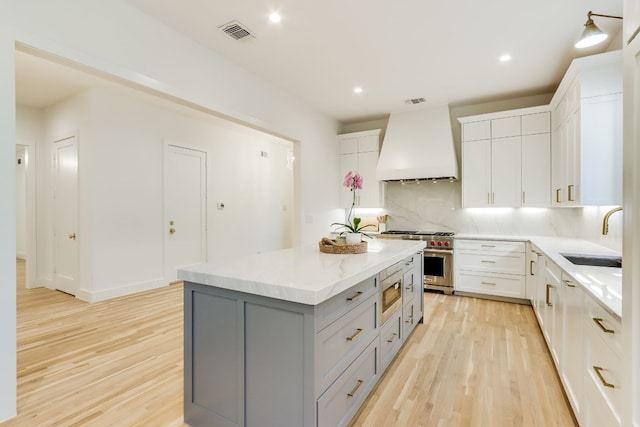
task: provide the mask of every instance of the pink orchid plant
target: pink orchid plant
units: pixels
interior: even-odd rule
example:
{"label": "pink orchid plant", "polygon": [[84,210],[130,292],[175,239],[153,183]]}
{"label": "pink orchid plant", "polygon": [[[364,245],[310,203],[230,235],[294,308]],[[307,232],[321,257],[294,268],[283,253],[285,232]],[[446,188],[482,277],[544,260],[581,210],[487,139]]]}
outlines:
{"label": "pink orchid plant", "polygon": [[353,194],[353,200],[347,219],[347,223],[333,223],[332,226],[337,225],[339,230],[344,230],[340,233],[343,234],[346,232],[357,233],[361,233],[368,237],[372,237],[362,231],[364,229],[368,227],[373,227],[373,224],[368,224],[360,227],[361,219],[362,218],[354,217],[352,222],[350,219],[353,213],[356,201],[356,191],[363,189],[363,177],[356,171],[350,171],[344,176],[343,186],[349,189]]}

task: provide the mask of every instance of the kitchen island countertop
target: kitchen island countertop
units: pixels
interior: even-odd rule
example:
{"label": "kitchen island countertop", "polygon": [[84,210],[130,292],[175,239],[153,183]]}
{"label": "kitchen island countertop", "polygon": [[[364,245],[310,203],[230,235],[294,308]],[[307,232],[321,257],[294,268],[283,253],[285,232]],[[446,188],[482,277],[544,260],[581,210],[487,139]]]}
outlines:
{"label": "kitchen island countertop", "polygon": [[372,239],[368,240],[368,249],[367,253],[342,255],[319,252],[318,244],[216,260],[211,262],[178,270],[178,278],[181,280],[288,301],[311,305],[317,305],[363,281],[392,265],[425,248],[425,242],[417,241]]}

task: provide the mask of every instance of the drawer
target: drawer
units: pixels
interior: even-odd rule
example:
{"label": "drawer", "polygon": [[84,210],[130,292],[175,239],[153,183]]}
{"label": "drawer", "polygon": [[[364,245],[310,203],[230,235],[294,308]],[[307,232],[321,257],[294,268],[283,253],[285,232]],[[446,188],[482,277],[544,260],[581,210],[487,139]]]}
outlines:
{"label": "drawer", "polygon": [[381,365],[381,371],[384,371],[393,358],[395,356],[402,345],[402,321],[403,309],[399,309],[382,327],[380,333]]}
{"label": "drawer", "polygon": [[380,370],[377,362],[378,340],[374,340],[345,371],[317,401],[317,426],[325,427],[347,426],[370,392],[378,379]]}
{"label": "drawer", "polygon": [[409,303],[403,306],[402,311],[402,339],[403,343],[406,341],[410,334],[423,316],[422,298],[416,298]]}
{"label": "drawer", "polygon": [[526,242],[496,241],[470,240],[462,240],[455,239],[455,248],[462,250],[490,251],[495,252],[504,252],[525,253]]}
{"label": "drawer", "polygon": [[606,344],[601,336],[591,327],[587,327],[586,336],[587,341],[585,358],[586,362],[586,372],[585,381],[595,387],[619,422],[620,418],[620,412],[622,407],[623,391],[621,387],[622,373],[620,357]]}
{"label": "drawer", "polygon": [[316,334],[316,347],[317,351],[316,376],[319,380],[318,390],[323,390],[334,381],[374,337],[378,335],[377,316],[378,295],[376,294],[338,320],[320,332]]}
{"label": "drawer", "polygon": [[316,332],[322,329],[369,298],[371,295],[378,294],[378,276],[374,276],[324,302],[317,307],[316,312]]}
{"label": "drawer", "polygon": [[423,258],[423,253],[422,251],[420,252],[415,254],[411,257],[404,260],[403,269],[404,273],[414,270],[421,271],[421,262]]}
{"label": "drawer", "polygon": [[404,273],[403,280],[403,288],[402,295],[403,305],[408,303],[414,298],[418,295],[422,295],[423,283],[423,276],[417,273],[414,268],[414,270]]}
{"label": "drawer", "polygon": [[586,316],[586,320],[595,334],[601,337],[603,341],[607,344],[616,355],[620,356],[622,353],[622,337],[621,324],[615,319],[603,308],[595,301],[590,297],[585,297]]}
{"label": "drawer", "polygon": [[460,250],[456,252],[455,265],[458,270],[470,270],[497,273],[525,275],[525,253],[496,253],[490,252],[482,253]]}
{"label": "drawer", "polygon": [[524,276],[509,275],[501,274],[487,274],[465,271],[459,271],[454,282],[455,291],[461,291],[516,298],[525,298],[525,281]]}
{"label": "drawer", "polygon": [[584,387],[584,398],[582,416],[579,424],[584,427],[600,427],[604,426],[617,427],[621,425],[620,421],[610,407],[604,397],[599,391],[595,383],[587,378]]}

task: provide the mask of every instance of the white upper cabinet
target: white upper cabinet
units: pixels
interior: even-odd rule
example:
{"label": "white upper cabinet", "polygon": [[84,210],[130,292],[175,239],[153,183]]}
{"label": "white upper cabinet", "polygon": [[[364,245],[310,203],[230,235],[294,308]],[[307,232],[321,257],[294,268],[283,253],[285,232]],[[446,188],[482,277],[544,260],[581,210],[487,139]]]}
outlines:
{"label": "white upper cabinet", "polygon": [[594,205],[616,205],[622,203],[622,55],[619,50],[577,59],[573,61],[551,102],[553,110],[552,119],[553,138],[552,143],[552,206],[564,207]]}
{"label": "white upper cabinet", "polygon": [[471,207],[499,207],[548,206],[550,202],[550,113],[548,107],[544,106],[462,118],[458,119],[462,124],[462,206],[466,208]]}
{"label": "white upper cabinet", "polygon": [[357,207],[368,208],[374,208],[383,207],[383,183],[376,180],[376,169],[379,155],[380,129],[338,135],[340,147],[340,199],[341,207],[350,208],[354,200],[353,193],[342,185],[342,180],[349,171],[357,171],[363,177],[363,190],[358,190],[355,202]]}

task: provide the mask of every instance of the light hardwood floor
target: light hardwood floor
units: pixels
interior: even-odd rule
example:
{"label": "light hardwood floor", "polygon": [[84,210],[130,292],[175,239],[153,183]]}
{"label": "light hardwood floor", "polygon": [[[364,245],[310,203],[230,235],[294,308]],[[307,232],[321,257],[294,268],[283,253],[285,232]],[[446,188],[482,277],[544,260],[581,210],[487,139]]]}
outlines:
{"label": "light hardwood floor", "polygon": [[[182,286],[178,284],[131,296],[90,304],[56,291],[24,288],[25,263],[18,260],[17,300],[18,308],[18,417],[0,426],[183,426]],[[355,420],[354,426],[442,427],[459,426],[574,426],[573,421],[550,358],[530,307],[512,304],[429,293],[425,295],[425,323],[418,326]]]}

